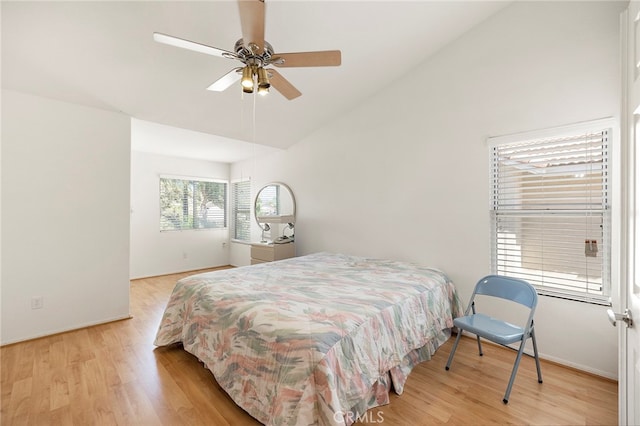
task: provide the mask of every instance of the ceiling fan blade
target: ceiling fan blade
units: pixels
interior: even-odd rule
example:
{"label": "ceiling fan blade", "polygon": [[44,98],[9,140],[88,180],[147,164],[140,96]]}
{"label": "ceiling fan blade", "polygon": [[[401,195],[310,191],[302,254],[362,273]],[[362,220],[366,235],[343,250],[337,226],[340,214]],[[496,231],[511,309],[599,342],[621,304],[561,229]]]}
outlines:
{"label": "ceiling fan blade", "polygon": [[297,89],[287,80],[278,72],[274,69],[270,68],[266,70],[269,74],[269,79],[271,86],[275,88],[279,92],[288,99],[291,100],[301,96],[301,92]]}
{"label": "ceiling fan blade", "polygon": [[[329,51],[301,52],[291,53],[278,53],[274,55],[271,61],[272,64],[279,67],[306,67],[329,66],[337,66],[341,65],[341,50],[331,50]],[[282,59],[284,61],[280,63]]]}
{"label": "ceiling fan blade", "polygon": [[225,90],[240,79],[242,75],[241,72],[242,68],[235,68],[220,78],[208,87],[207,90],[216,91],[220,92]]}
{"label": "ceiling fan blade", "polygon": [[[240,15],[243,41],[245,46],[257,54],[261,54],[264,52],[265,12],[265,7],[264,0],[238,0],[239,13]],[[253,50],[250,46],[252,44],[256,46]]]}
{"label": "ceiling fan blade", "polygon": [[235,53],[203,44],[160,33],[154,32],[153,37],[155,41],[165,44],[198,52],[210,55],[232,59],[237,59],[237,55]]}

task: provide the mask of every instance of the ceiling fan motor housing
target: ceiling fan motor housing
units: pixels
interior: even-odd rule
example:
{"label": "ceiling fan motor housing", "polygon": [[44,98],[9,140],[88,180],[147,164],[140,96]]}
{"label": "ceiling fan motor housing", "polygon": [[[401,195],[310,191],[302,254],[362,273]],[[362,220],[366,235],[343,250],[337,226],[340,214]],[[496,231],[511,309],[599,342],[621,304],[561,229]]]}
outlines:
{"label": "ceiling fan motor housing", "polygon": [[247,65],[262,67],[269,65],[271,62],[272,57],[274,53],[273,47],[268,42],[264,41],[264,46],[263,53],[260,55],[253,53],[258,50],[257,46],[253,43],[249,43],[249,47],[246,47],[242,38],[235,43],[234,49],[240,61]]}

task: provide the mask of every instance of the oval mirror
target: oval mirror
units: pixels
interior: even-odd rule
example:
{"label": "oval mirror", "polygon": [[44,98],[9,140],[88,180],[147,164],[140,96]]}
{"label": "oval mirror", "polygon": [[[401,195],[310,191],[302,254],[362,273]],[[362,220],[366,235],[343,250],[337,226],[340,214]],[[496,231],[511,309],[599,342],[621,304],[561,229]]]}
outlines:
{"label": "oval mirror", "polygon": [[296,207],[294,195],[290,188],[285,184],[277,182],[272,182],[261,188],[256,195],[254,205],[254,209],[256,220],[260,227],[264,228],[263,224],[276,223],[295,223],[295,219]]}

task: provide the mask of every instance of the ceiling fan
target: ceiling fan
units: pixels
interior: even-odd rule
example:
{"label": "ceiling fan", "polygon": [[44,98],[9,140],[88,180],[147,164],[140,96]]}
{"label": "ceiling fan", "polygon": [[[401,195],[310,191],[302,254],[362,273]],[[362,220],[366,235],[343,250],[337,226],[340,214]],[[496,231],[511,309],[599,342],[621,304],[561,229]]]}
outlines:
{"label": "ceiling fan", "polygon": [[244,65],[233,69],[213,83],[206,89],[214,91],[224,91],[237,81],[241,80],[243,92],[266,94],[272,86],[289,100],[296,98],[302,94],[275,69],[267,66],[272,65],[278,67],[300,67],[339,66],[341,62],[341,50],[285,53],[274,53],[273,47],[264,39],[265,17],[265,7],[264,0],[238,0],[239,11],[241,20],[242,38],[236,42],[233,52],[157,32],[153,34],[154,40],[158,42],[206,54],[239,61]]}

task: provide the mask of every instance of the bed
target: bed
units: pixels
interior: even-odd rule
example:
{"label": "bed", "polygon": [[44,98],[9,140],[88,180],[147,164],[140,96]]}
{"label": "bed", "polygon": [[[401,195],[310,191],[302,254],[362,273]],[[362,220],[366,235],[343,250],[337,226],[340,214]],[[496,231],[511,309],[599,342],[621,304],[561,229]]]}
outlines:
{"label": "bed", "polygon": [[265,425],[349,425],[370,408],[388,403],[390,389],[401,395],[408,375],[414,366],[428,359],[449,337],[454,318],[462,314],[462,308],[453,283],[440,271],[403,262],[325,253],[318,253],[280,261],[194,275],[177,282],[162,318],[154,344],[159,347],[182,342],[184,349],[198,358],[213,374],[219,384],[239,406]]}

